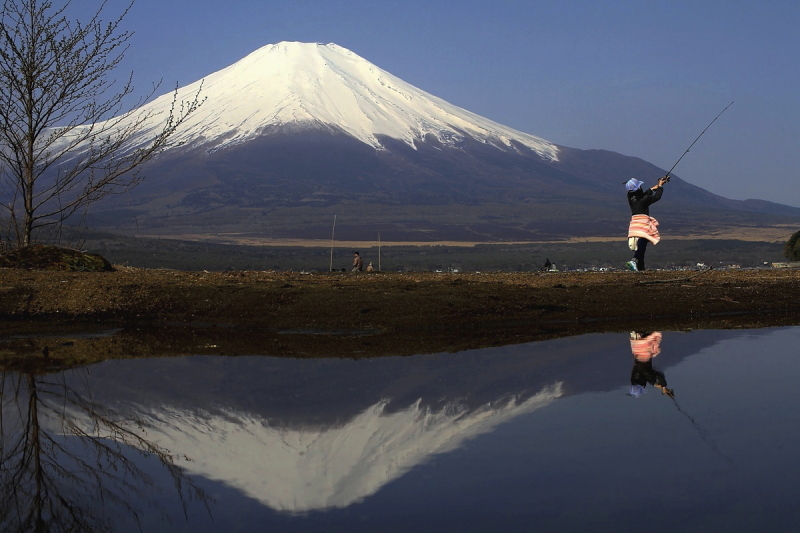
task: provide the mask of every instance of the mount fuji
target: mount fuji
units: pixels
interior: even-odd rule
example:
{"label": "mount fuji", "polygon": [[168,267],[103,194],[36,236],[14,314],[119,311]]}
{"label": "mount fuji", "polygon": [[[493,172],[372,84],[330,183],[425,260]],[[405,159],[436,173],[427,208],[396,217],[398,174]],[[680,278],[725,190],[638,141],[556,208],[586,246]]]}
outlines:
{"label": "mount fuji", "polygon": [[[350,51],[334,44],[283,42],[261,48],[232,65],[178,90],[178,100],[190,100],[200,90],[205,102],[176,132],[173,145],[144,167],[145,182],[127,194],[108,198],[97,206],[89,220],[90,225],[114,230],[166,235],[236,235],[251,238],[326,238],[334,216],[338,217],[337,232],[341,239],[373,239],[379,230],[387,241],[480,241],[543,240],[582,236],[621,235],[629,217],[621,183],[633,175],[652,182],[666,171],[640,159],[606,151],[567,148],[502,125],[451,104],[405,82]],[[800,209],[759,201],[734,201],[718,196],[675,177],[669,186],[670,213],[662,219],[676,231],[710,229],[723,212],[726,225],[779,224],[800,219]],[[172,95],[164,95],[146,106],[154,120],[128,148],[136,149],[172,104]]]}
{"label": "mount fuji", "polygon": [[[333,44],[283,43],[262,47],[233,65],[183,89],[180,96],[188,97],[202,87],[202,94],[209,102],[192,116],[174,140],[188,147],[199,146],[209,153],[253,140],[277,128],[292,127],[340,133],[350,136],[377,150],[387,150],[380,138],[397,139],[412,148],[430,137],[446,147],[459,147],[467,137],[504,149],[513,148],[516,143],[532,150],[544,159],[557,160],[557,146],[543,139],[511,129],[452,105],[409,84],[370,63],[348,50]],[[172,99],[163,97],[152,105],[157,111],[165,111]]]}

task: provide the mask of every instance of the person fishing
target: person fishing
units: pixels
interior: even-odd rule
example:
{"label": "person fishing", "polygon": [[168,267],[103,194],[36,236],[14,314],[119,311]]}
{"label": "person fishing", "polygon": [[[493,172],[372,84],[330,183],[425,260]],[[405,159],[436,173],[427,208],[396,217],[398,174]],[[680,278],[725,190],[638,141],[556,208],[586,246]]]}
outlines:
{"label": "person fishing", "polygon": [[660,200],[663,193],[663,185],[670,181],[671,173],[684,157],[711,126],[734,102],[731,102],[716,116],[694,140],[670,169],[665,176],[659,179],[658,184],[646,191],[641,188],[644,183],[633,177],[625,183],[629,204],[632,214],[628,235],[629,248],[634,252],[634,258],[626,263],[627,268],[634,271],[641,271],[645,270],[644,256],[648,243],[658,244],[660,238],[657,227],[658,223],[655,219],[649,216],[649,206]]}
{"label": "person fishing", "polygon": [[667,175],[658,180],[657,184],[646,191],[642,187],[645,183],[633,177],[626,182],[627,198],[632,214],[628,232],[628,242],[630,250],[634,251],[634,258],[626,263],[626,268],[633,271],[645,271],[645,254],[648,243],[657,244],[660,240],[660,235],[658,231],[658,223],[656,219],[650,216],[649,209],[650,205],[660,200],[663,194],[663,186],[670,180]]}

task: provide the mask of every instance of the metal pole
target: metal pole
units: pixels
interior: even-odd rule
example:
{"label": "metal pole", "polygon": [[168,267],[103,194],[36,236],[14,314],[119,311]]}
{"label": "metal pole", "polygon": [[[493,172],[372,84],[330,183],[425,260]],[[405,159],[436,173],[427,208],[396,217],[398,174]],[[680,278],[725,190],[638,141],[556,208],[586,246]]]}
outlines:
{"label": "metal pole", "polygon": [[333,248],[335,229],[336,220],[336,216],[335,214],[333,224],[331,240],[330,257],[329,271],[333,271],[332,267],[333,257]]}

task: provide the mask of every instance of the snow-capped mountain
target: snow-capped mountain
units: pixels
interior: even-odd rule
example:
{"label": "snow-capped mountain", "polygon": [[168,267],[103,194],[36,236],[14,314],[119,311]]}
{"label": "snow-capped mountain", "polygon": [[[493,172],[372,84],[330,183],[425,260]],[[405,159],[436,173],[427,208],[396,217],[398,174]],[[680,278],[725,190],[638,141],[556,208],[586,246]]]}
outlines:
{"label": "snow-capped mountain", "polygon": [[[409,84],[350,51],[334,44],[283,42],[261,48],[232,65],[178,90],[177,100],[189,103],[199,94],[205,102],[176,130],[171,146],[144,168],[145,183],[124,195],[113,196],[96,205],[89,225],[117,231],[176,236],[191,234],[248,234],[250,238],[324,238],[330,234],[329,221],[337,214],[339,237],[353,240],[373,239],[379,225],[385,240],[406,241],[457,240],[461,241],[544,240],[623,234],[628,214],[622,182],[633,176],[653,182],[666,171],[640,159],[601,150],[580,150],[559,146],[534,135],[517,131],[458,107]],[[764,202],[729,201],[673,176],[667,195],[676,200],[665,222],[674,229],[696,230],[702,217],[709,228],[724,218],[726,228],[799,221],[800,209]],[[135,149],[160,129],[174,103],[172,93],[156,99],[139,111],[151,117],[127,148]]]}
{"label": "snow-capped mountain", "polygon": [[[558,149],[555,145],[538,137],[514,130],[453,105],[405,82],[350,51],[334,44],[283,42],[263,47],[230,66],[181,89],[178,94],[178,100],[190,100],[200,91],[206,102],[187,122],[173,140],[188,147],[201,145],[210,151],[246,142],[275,127],[290,126],[336,129],[377,149],[386,149],[379,139],[384,136],[399,140],[412,147],[430,135],[446,146],[459,146],[467,136],[484,143],[512,149],[514,143],[526,146],[547,160],[557,160]],[[166,112],[172,103],[172,95],[165,95],[153,103],[151,109]]]}

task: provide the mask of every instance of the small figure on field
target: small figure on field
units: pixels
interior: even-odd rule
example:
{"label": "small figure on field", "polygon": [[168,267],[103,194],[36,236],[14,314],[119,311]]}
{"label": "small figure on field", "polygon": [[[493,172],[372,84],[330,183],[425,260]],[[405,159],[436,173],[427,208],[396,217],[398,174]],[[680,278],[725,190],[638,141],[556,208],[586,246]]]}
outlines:
{"label": "small figure on field", "polygon": [[368,273],[369,272],[373,272],[375,270],[372,262],[369,262],[369,263],[366,269]]}
{"label": "small figure on field", "polygon": [[645,271],[645,254],[648,243],[657,244],[660,240],[657,220],[649,215],[649,206],[662,198],[664,184],[670,180],[666,176],[659,179],[658,183],[646,191],[642,189],[643,182],[632,177],[625,185],[627,190],[627,197],[632,216],[628,232],[628,246],[634,253],[634,258],[625,264],[627,268],[634,271]]}
{"label": "small figure on field", "polygon": [[363,260],[360,255],[358,251],[354,251],[353,266],[351,273],[352,272],[359,272],[363,271]]}
{"label": "small figure on field", "polygon": [[544,265],[542,269],[543,271],[547,271],[551,270],[552,266],[553,266],[551,262],[548,258],[544,264]]}

